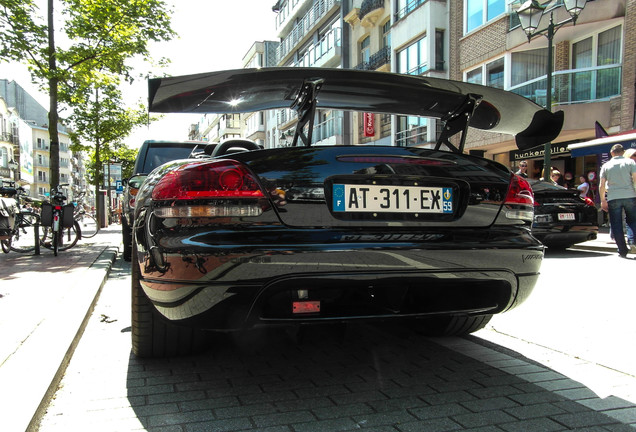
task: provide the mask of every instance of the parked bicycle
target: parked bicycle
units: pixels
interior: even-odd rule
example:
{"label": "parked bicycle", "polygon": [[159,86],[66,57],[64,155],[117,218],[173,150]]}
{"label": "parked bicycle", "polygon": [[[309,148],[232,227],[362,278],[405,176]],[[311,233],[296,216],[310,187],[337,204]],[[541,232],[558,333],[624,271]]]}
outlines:
{"label": "parked bicycle", "polygon": [[95,236],[99,230],[99,225],[96,220],[94,216],[87,212],[84,202],[85,192],[82,192],[77,198],[75,202],[74,219],[79,223],[81,230],[81,238],[91,238]]}
{"label": "parked bicycle", "polygon": [[53,250],[55,256],[58,256],[58,251],[64,251],[74,246],[81,237],[81,229],[78,222],[74,219],[74,208],[73,204],[64,204],[67,198],[61,189],[69,184],[61,184],[56,188],[51,188],[51,201],[43,203],[41,212],[42,234],[42,244],[46,247]]}
{"label": "parked bicycle", "polygon": [[37,243],[35,230],[40,224],[40,216],[34,211],[22,206],[22,200],[28,201],[27,192],[23,187],[15,187],[15,183],[11,182],[10,184],[3,184],[0,188],[0,196],[3,197],[1,204],[4,208],[7,226],[0,230],[0,242],[2,250],[5,254],[11,251],[22,253],[34,252]]}

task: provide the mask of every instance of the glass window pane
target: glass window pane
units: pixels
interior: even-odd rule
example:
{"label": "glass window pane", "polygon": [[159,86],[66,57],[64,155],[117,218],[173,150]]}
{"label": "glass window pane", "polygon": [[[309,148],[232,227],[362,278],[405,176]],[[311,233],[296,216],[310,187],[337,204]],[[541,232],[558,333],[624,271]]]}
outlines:
{"label": "glass window pane", "polygon": [[593,66],[592,61],[592,39],[591,37],[581,41],[574,44],[573,45],[572,53],[573,51],[572,65],[574,69],[584,68]]}
{"label": "glass window pane", "polygon": [[620,63],[621,33],[621,26],[617,26],[616,28],[610,29],[599,34],[598,39],[598,43],[597,66]]}
{"label": "glass window pane", "polygon": [[477,84],[483,84],[482,75],[482,68],[480,67],[478,68],[468,72],[466,76],[466,82]]}
{"label": "glass window pane", "polygon": [[486,65],[486,70],[487,76],[486,85],[492,87],[504,89],[504,58],[501,58]]}
{"label": "glass window pane", "polygon": [[511,85],[515,86],[542,76],[546,75],[547,67],[547,48],[543,48],[541,49],[512,53],[511,62],[512,60],[511,71]]}
{"label": "glass window pane", "polygon": [[467,0],[466,11],[467,9],[466,18],[466,31],[469,32],[483,24],[483,0]]}
{"label": "glass window pane", "polygon": [[505,12],[505,0],[487,0],[487,20],[489,21],[497,17]]}

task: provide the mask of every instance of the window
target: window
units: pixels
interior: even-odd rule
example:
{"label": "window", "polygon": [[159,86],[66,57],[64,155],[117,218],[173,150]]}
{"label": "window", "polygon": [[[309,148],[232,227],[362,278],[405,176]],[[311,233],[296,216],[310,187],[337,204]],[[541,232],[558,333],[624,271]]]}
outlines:
{"label": "window", "polygon": [[365,63],[369,62],[370,56],[370,38],[371,37],[367,36],[360,43],[360,63]]}
{"label": "window", "polygon": [[8,156],[8,152],[6,148],[4,147],[0,147],[0,156],[1,166],[5,168],[8,168],[8,161],[9,163]]}
{"label": "window", "polygon": [[542,76],[546,74],[547,66],[547,47],[539,49],[512,53],[511,60],[511,86],[515,86]]}
{"label": "window", "polygon": [[390,35],[391,25],[390,20],[387,20],[382,27],[382,48],[386,48],[391,46],[391,33]]}
{"label": "window", "polygon": [[505,61],[503,57],[502,57],[491,62],[486,63],[476,68],[466,72],[465,81],[471,83],[504,89]]}
{"label": "window", "polygon": [[444,56],[444,30],[438,28],[435,32],[435,70],[442,71],[444,70],[445,63]]}
{"label": "window", "polygon": [[[580,101],[601,99],[620,94],[620,67],[621,61],[622,27],[617,26],[572,44],[572,69],[592,68],[592,69],[574,73],[572,79],[571,97],[573,101]],[[603,68],[610,65],[615,65],[618,67]]]}
{"label": "window", "polygon": [[398,119],[397,144],[398,146],[407,147],[425,143],[427,142],[428,119],[423,117],[409,116],[400,116]]}
{"label": "window", "polygon": [[426,36],[425,36],[397,53],[397,57],[398,63],[397,67],[399,73],[415,75],[420,75],[428,70],[427,57]]}
{"label": "window", "polygon": [[505,0],[466,0],[465,13],[465,22],[466,24],[465,33],[468,33],[490,21],[495,19],[504,14],[506,7]]}

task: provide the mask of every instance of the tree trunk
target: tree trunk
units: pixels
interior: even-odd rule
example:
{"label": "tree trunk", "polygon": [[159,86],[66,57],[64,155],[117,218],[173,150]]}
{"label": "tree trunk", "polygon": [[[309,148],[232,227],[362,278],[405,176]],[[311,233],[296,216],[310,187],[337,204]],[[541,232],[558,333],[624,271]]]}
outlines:
{"label": "tree trunk", "polygon": [[58,112],[58,84],[59,80],[57,73],[54,28],[53,0],[48,0],[48,37],[49,51],[48,55],[49,71],[49,85],[50,95],[49,118],[49,123],[48,127],[50,143],[50,184],[51,188],[56,188],[59,184],[59,144],[58,123],[59,119]]}

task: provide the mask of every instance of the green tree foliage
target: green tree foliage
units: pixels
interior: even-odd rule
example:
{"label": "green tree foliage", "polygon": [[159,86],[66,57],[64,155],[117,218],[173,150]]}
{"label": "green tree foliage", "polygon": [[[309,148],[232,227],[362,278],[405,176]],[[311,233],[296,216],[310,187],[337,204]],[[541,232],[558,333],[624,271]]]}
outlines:
{"label": "green tree foliage", "polygon": [[73,151],[80,151],[88,154],[90,158],[88,169],[90,183],[96,187],[96,194],[104,176],[103,165],[108,161],[121,163],[123,169],[122,174],[125,178],[128,171],[132,172],[132,167],[137,151],[127,147],[124,140],[135,127],[147,124],[152,119],[148,117],[145,107],[141,104],[134,108],[123,108],[122,93],[115,80],[101,79],[99,84],[83,88],[83,92],[76,91],[73,96],[75,100],[73,104],[77,106],[82,106],[82,110],[75,110],[68,119],[73,125],[73,129],[70,133]]}
{"label": "green tree foliage", "polygon": [[[59,185],[59,154],[58,127],[60,106],[67,107],[72,111],[81,110],[89,89],[98,90],[103,83],[117,84],[121,79],[132,81],[132,70],[127,60],[137,56],[149,58],[149,43],[171,40],[174,34],[170,26],[170,12],[163,0],[47,0],[46,19],[41,16],[37,0],[0,0],[0,60],[27,63],[33,79],[50,96],[49,121],[51,187]],[[118,126],[117,132],[107,131],[107,127],[99,128],[99,134],[121,133],[123,129]],[[108,137],[99,135],[99,141],[113,143]],[[99,143],[94,141],[97,154],[99,162]],[[56,30],[55,25],[61,23],[61,28]]]}

